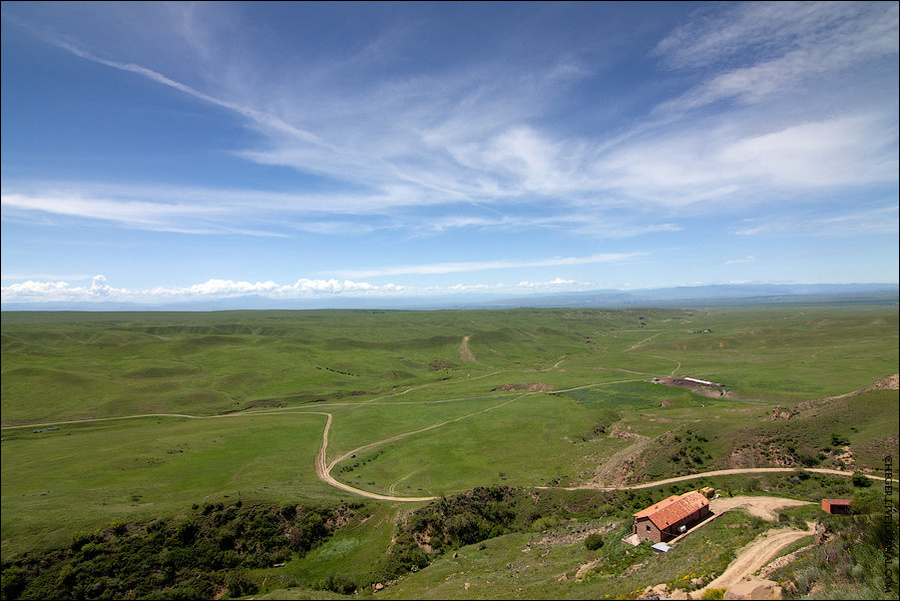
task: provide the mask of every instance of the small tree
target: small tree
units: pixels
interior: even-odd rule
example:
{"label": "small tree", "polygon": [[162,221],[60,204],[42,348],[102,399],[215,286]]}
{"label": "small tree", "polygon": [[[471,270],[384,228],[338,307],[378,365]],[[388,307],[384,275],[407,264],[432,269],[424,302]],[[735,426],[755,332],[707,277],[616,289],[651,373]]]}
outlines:
{"label": "small tree", "polygon": [[600,534],[596,533],[592,533],[586,538],[585,543],[588,550],[594,551],[600,549],[604,543],[603,538]]}
{"label": "small tree", "polygon": [[228,590],[228,596],[233,598],[240,597],[255,593],[258,589],[256,584],[251,580],[246,571],[242,569],[238,569],[228,573],[226,577],[226,583]]}
{"label": "small tree", "polygon": [[857,487],[864,488],[872,486],[872,480],[860,472],[855,472],[852,478],[853,485]]}

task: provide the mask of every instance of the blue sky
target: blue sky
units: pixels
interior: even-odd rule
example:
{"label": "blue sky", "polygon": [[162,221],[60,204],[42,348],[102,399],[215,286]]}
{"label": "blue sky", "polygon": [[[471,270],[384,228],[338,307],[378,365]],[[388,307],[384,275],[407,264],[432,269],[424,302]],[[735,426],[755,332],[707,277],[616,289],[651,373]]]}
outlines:
{"label": "blue sky", "polygon": [[277,299],[494,295],[735,283],[896,283],[898,275],[898,3],[361,3],[100,3],[2,2],[2,303],[65,301],[181,302],[253,294]]}

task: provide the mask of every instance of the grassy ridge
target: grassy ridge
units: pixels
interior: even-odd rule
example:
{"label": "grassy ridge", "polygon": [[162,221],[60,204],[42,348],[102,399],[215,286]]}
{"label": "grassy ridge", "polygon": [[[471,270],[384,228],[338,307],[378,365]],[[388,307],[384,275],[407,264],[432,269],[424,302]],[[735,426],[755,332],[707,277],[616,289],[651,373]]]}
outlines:
{"label": "grassy ridge", "polygon": [[96,529],[117,520],[147,519],[176,512],[198,501],[240,496],[258,498],[329,498],[333,490],[318,481],[312,463],[319,447],[325,417],[318,415],[288,415],[280,416],[251,416],[205,420],[145,419],[64,428],[36,434],[29,430],[4,431],[2,470],[2,532],[4,557],[32,548],[67,542],[74,532]]}
{"label": "grassy ridge", "polygon": [[[241,499],[347,501],[351,496],[318,481],[313,468],[327,413],[334,415],[327,456],[329,461],[370,443],[374,445],[334,466],[334,477],[373,492],[415,496],[459,493],[478,486],[572,485],[592,476],[610,457],[642,440],[653,441],[633,465],[635,480],[724,467],[748,440],[797,459],[816,458],[822,468],[836,465],[839,447],[832,442],[833,433],[848,441],[857,467],[878,467],[886,451],[897,461],[897,391],[876,391],[815,406],[782,421],[765,421],[777,407],[793,412],[802,401],[851,392],[898,371],[898,322],[896,306],[794,306],[700,310],[554,310],[395,312],[340,311],[129,314],[2,314],[2,548],[4,561],[30,550],[68,543],[73,535],[112,523],[177,514],[193,503]],[[368,574],[367,558],[386,550],[398,509],[387,509],[335,538],[295,567],[300,581],[327,580],[331,561],[344,573]],[[734,396],[715,399],[647,382],[654,376],[691,375],[724,383]],[[65,420],[119,418],[146,413],[189,414],[207,419],[144,418],[64,424]],[[465,360],[458,351],[464,335],[475,360]],[[541,597],[556,589],[543,585],[528,590]],[[390,437],[444,424],[388,443]],[[774,464],[757,453],[759,465]]]}

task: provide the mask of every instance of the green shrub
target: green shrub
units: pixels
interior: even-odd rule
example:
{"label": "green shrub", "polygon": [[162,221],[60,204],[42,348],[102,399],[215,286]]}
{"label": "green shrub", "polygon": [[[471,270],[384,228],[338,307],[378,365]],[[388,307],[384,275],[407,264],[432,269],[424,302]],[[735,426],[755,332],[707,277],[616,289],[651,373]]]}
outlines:
{"label": "green shrub", "polygon": [[226,577],[226,584],[228,588],[228,595],[231,597],[239,597],[254,593],[258,590],[257,586],[250,578],[245,570],[239,569],[228,573]]}
{"label": "green shrub", "polygon": [[852,478],[853,485],[857,487],[864,488],[872,486],[873,482],[870,478],[859,472],[855,472]]}
{"label": "green shrub", "polygon": [[356,583],[350,576],[343,574],[339,574],[329,573],[325,580],[324,580],[322,588],[339,594],[350,595],[356,591],[357,587]]}
{"label": "green shrub", "polygon": [[108,530],[95,534],[78,534],[66,547],[24,557],[3,567],[3,598],[177,598],[190,599],[211,598],[226,585],[230,597],[247,596],[258,589],[246,570],[266,567],[289,560],[293,552],[304,554],[330,536],[338,509],[299,505],[292,519],[285,518],[292,512],[279,505],[265,503],[242,505],[206,505],[187,519],[155,520],[144,525],[113,522]]}
{"label": "green shrub", "polygon": [[831,443],[833,447],[845,446],[850,444],[850,441],[844,436],[837,433],[832,433],[831,438]]}
{"label": "green shrub", "polygon": [[600,549],[604,543],[603,538],[600,534],[596,533],[592,533],[586,538],[585,543],[588,550],[594,551]]}
{"label": "green shrub", "polygon": [[21,592],[25,587],[27,582],[23,571],[21,567],[14,565],[3,569],[2,576],[2,599],[14,599],[18,597]]}
{"label": "green shrub", "polygon": [[719,600],[724,599],[725,589],[708,589],[702,594],[701,599],[708,600]]}

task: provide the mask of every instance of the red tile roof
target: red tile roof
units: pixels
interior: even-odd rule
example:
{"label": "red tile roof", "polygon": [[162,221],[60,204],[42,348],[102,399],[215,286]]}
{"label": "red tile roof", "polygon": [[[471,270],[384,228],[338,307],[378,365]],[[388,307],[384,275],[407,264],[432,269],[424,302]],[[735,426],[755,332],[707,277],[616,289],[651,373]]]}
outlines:
{"label": "red tile roof", "polygon": [[640,518],[647,517],[670,505],[679,499],[681,495],[673,495],[645,509],[633,514],[634,518]]}
{"label": "red tile roof", "polygon": [[635,519],[647,518],[658,528],[662,530],[676,523],[709,504],[708,499],[696,490],[682,495],[674,495],[633,515]]}

